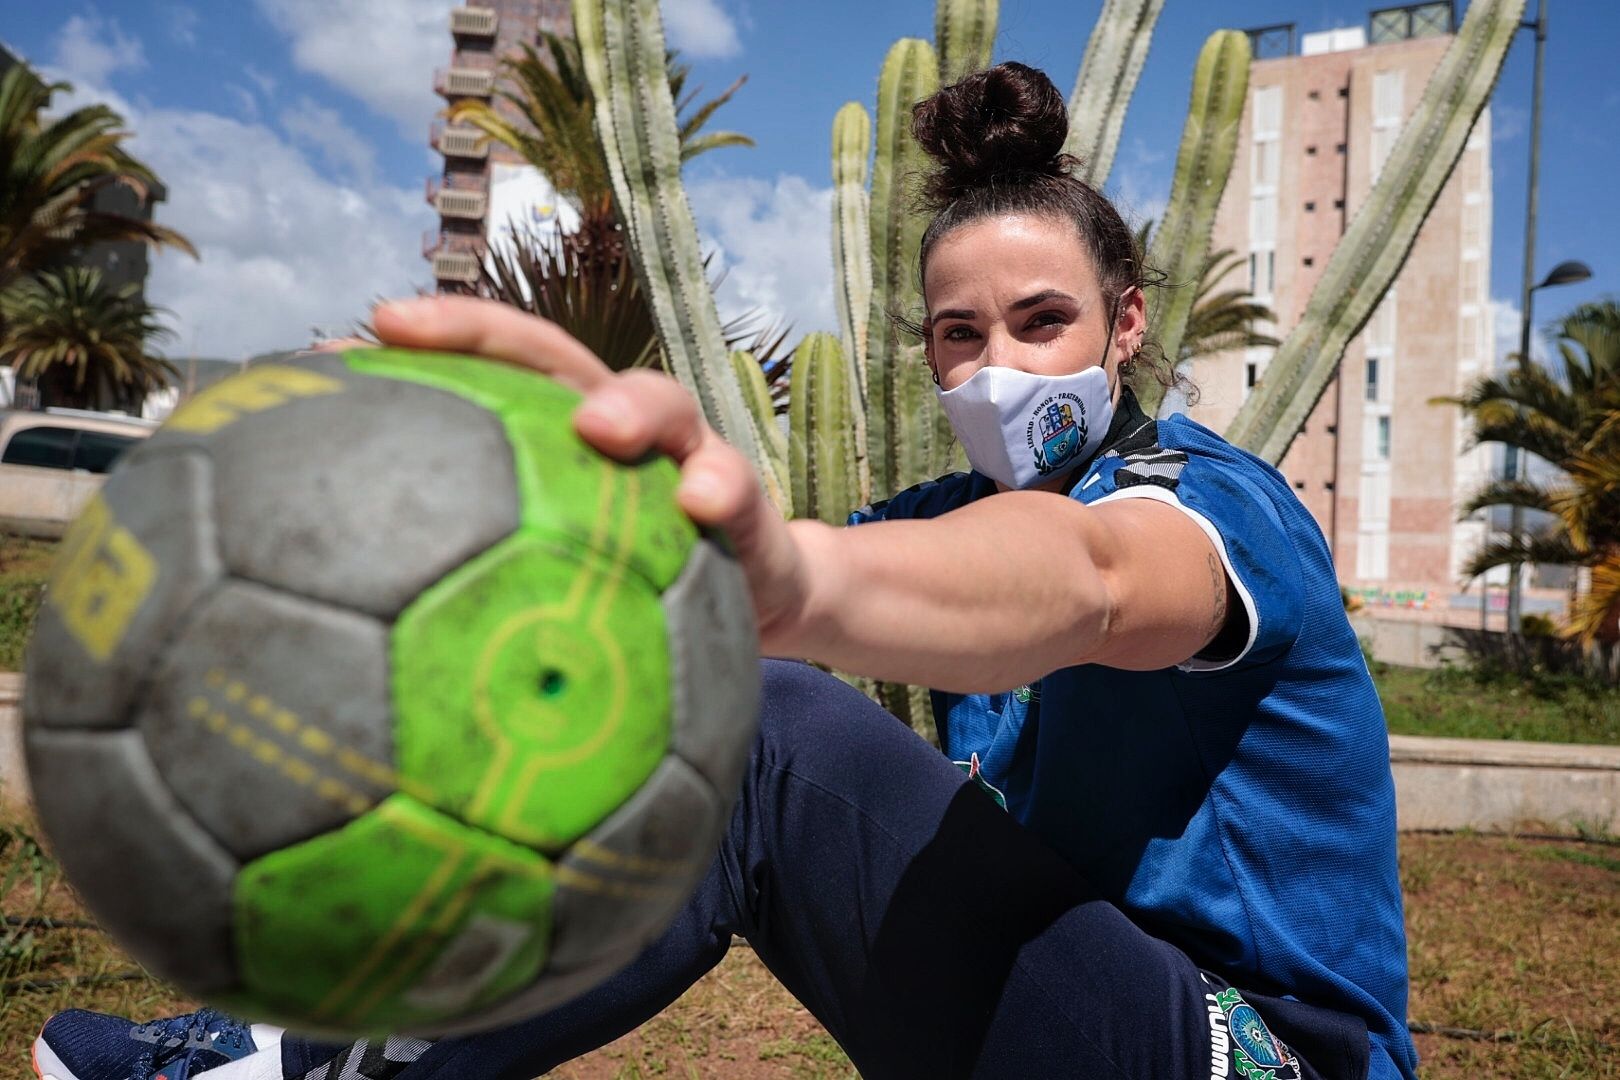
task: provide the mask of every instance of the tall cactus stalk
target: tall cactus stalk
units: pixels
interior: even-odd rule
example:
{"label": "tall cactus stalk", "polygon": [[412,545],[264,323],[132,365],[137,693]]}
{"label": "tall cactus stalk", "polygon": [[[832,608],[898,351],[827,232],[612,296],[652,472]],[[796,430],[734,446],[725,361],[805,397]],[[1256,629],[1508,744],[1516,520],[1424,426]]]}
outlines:
{"label": "tall cactus stalk", "polygon": [[935,16],[935,42],[939,63],[939,78],[941,85],[949,85],[966,74],[989,66],[999,17],[999,0],[937,0]]}
{"label": "tall cactus stalk", "polygon": [[1228,440],[1274,463],[1280,461],[1332,379],[1349,340],[1360,331],[1404,264],[1420,227],[1437,200],[1498,77],[1504,59],[1523,14],[1526,0],[1473,0],[1458,33],[1436,69],[1366,200],[1333,252],[1299,322],[1270,361],[1263,379],[1251,392],[1225,433]]}
{"label": "tall cactus stalk", "polygon": [[764,458],[774,475],[771,481],[783,492],[789,491],[787,437],[777,422],[774,403],[760,363],[751,352],[740,350],[731,352],[729,357],[733,374],[748,406],[760,438]]}
{"label": "tall cactus stalk", "polygon": [[[1151,290],[1148,322],[1171,364],[1176,362],[1195,301],[1195,286],[1206,259],[1216,215],[1235,157],[1249,77],[1251,50],[1246,33],[1221,29],[1207,38],[1196,63],[1192,92],[1169,200],[1152,240],[1150,263],[1165,273],[1172,288]],[[1153,415],[1163,396],[1163,385],[1150,376],[1139,379],[1133,388],[1144,410]]]}
{"label": "tall cactus stalk", "polygon": [[932,432],[939,409],[930,392],[925,398],[915,393],[915,379],[906,377],[907,368],[920,369],[926,382],[926,369],[917,346],[903,342],[890,314],[918,308],[921,283],[916,280],[918,253],[927,218],[910,210],[907,181],[927,166],[925,156],[910,133],[911,106],[938,90],[938,67],[933,47],[919,38],[897,40],[887,55],[880,74],[877,115],[877,134],[870,207],[870,228],[873,276],[867,335],[866,423],[873,495],[886,496],[900,490],[918,470],[917,457]]}
{"label": "tall cactus stalk", "polygon": [[608,162],[616,205],[629,233],[629,246],[640,281],[653,309],[671,372],[696,396],[710,425],[757,466],[774,502],[783,507],[788,500],[762,447],[762,438],[732,368],[715,302],[704,268],[694,221],[680,179],[681,150],[674,102],[669,91],[665,47],[657,0],[573,0],[573,22],[595,104],[595,125]]}
{"label": "tall cactus stalk", "polygon": [[1090,37],[1069,103],[1070,131],[1063,150],[1081,159],[1080,178],[1098,189],[1106,183],[1118,145],[1125,115],[1150,47],[1153,30],[1165,0],[1106,0]]}
{"label": "tall cactus stalk", "polygon": [[872,293],[869,198],[866,186],[872,138],[871,121],[865,107],[854,101],[846,103],[835,116],[832,139],[833,213],[833,259],[836,301],[846,360],[851,372],[850,389],[854,406],[855,451],[857,506],[871,496],[867,430],[867,335]]}
{"label": "tall cactus stalk", "polygon": [[843,524],[851,510],[861,502],[857,479],[854,395],[850,367],[838,338],[820,331],[807,335],[795,351],[790,392],[790,439],[788,449],[795,518],[815,518],[834,525]]}

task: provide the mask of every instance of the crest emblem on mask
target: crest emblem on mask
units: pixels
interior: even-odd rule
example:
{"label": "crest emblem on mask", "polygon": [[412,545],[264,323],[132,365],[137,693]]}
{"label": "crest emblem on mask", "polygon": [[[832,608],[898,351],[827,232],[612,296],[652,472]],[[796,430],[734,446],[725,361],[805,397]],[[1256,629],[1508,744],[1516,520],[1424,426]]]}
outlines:
{"label": "crest emblem on mask", "polygon": [[1045,399],[1037,408],[1035,418],[1030,422],[1027,435],[1034,462],[1039,473],[1044,474],[1057,470],[1067,464],[1085,443],[1088,435],[1085,407],[1078,394],[1062,393]]}

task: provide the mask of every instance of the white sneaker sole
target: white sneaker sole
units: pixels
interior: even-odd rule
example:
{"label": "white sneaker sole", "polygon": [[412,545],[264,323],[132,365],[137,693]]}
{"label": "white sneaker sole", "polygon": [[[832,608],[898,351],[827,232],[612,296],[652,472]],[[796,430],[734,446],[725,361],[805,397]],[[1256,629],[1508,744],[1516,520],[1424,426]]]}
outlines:
{"label": "white sneaker sole", "polygon": [[39,1080],[79,1080],[78,1076],[66,1067],[41,1036],[35,1040],[32,1049],[32,1062],[35,1073]]}

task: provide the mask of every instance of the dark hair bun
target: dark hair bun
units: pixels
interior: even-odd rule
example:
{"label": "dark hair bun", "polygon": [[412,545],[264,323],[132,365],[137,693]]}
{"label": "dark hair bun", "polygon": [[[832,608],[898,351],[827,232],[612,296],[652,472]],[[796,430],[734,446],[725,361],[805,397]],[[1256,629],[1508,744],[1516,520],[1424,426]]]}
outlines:
{"label": "dark hair bun", "polygon": [[1021,63],[1007,62],[969,74],[913,107],[912,132],[925,152],[935,161],[937,168],[925,181],[922,193],[925,202],[940,208],[973,189],[985,187],[999,180],[1064,176],[1076,161],[1061,151],[1069,129],[1066,102],[1045,73]]}

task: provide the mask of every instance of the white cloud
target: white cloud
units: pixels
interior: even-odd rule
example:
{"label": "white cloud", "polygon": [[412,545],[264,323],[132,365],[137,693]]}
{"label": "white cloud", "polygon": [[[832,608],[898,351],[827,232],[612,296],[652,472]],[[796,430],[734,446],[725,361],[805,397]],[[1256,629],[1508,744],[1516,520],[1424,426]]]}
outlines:
{"label": "white cloud", "polygon": [[[138,108],[112,91],[85,85],[56,101],[56,113],[100,100],[119,112],[135,134],[128,144],[132,152],[152,166],[168,187],[168,200],[158,206],[157,220],[184,233],[198,249],[201,261],[168,249],[155,253],[147,286],[148,300],[171,311],[177,338],[167,347],[170,357],[193,355],[237,358],[307,344],[315,333],[344,333],[364,318],[376,297],[406,295],[432,282],[428,266],[420,255],[421,237],[436,221],[418,188],[394,187],[366,176],[340,177],[311,157],[296,143],[262,124],[206,111]],[[46,67],[48,77],[59,78],[63,72]]]}
{"label": "white cloud", "polygon": [[430,276],[419,254],[421,232],[433,223],[419,192],[366,181],[340,182],[267,127],[208,113],[159,110],[138,117],[134,148],[169,184],[169,201],[159,208],[159,219],[185,233],[200,251],[200,262],[170,251],[155,257],[147,291],[150,300],[175,312],[180,337],[173,352],[233,357],[305,344],[315,332],[344,332],[361,319],[376,296],[407,294]]}
{"label": "white cloud", "polygon": [[267,98],[273,96],[278,82],[274,77],[262,72],[251,64],[244,65],[243,71],[258,88],[261,94]]}
{"label": "white cloud", "polygon": [[[1510,357],[1517,355],[1520,348],[1521,322],[1521,308],[1516,301],[1494,297],[1490,302],[1495,350],[1494,362],[1497,367],[1506,366],[1510,361]],[[1530,355],[1536,363],[1546,366],[1553,357],[1545,338],[1533,323],[1532,327]]]}
{"label": "white cloud", "polygon": [[280,116],[281,126],[295,141],[315,149],[327,164],[358,180],[369,182],[375,173],[375,153],[372,147],[344,123],[336,110],[323,107],[304,96],[293,107],[283,111]]}
{"label": "white cloud", "polygon": [[741,52],[741,41],[735,21],[720,5],[718,0],[662,0],[661,11],[668,44],[690,58],[703,59],[731,57]]}
{"label": "white cloud", "polygon": [[453,44],[447,26],[451,4],[446,0],[307,0],[258,0],[258,6],[270,21],[291,39],[293,61],[300,69],[317,74],[350,93],[381,114],[393,119],[407,138],[424,139],[427,125],[440,105],[432,90],[432,72],[448,62]]}
{"label": "white cloud", "polygon": [[188,47],[196,44],[196,28],[200,20],[198,13],[193,9],[182,4],[172,4],[166,10],[170,35],[177,43]]}
{"label": "white cloud", "polygon": [[1513,140],[1524,134],[1528,127],[1529,113],[1527,109],[1504,104],[1492,106],[1491,115],[1492,132],[1491,137],[1493,142],[1504,142]]}
{"label": "white cloud", "polygon": [[141,70],[148,65],[140,39],[125,34],[116,22],[93,13],[87,16],[75,15],[68,19],[57,37],[52,65],[71,81],[89,84],[105,84],[110,76],[118,72]]}
{"label": "white cloud", "polygon": [[831,188],[816,188],[797,175],[780,175],[774,183],[760,179],[722,177],[691,182],[687,185],[705,248],[716,252],[712,268],[726,272],[718,299],[724,317],[730,318],[755,308],[792,322],[795,337],[813,330],[835,330],[837,325],[833,302],[831,251]]}

